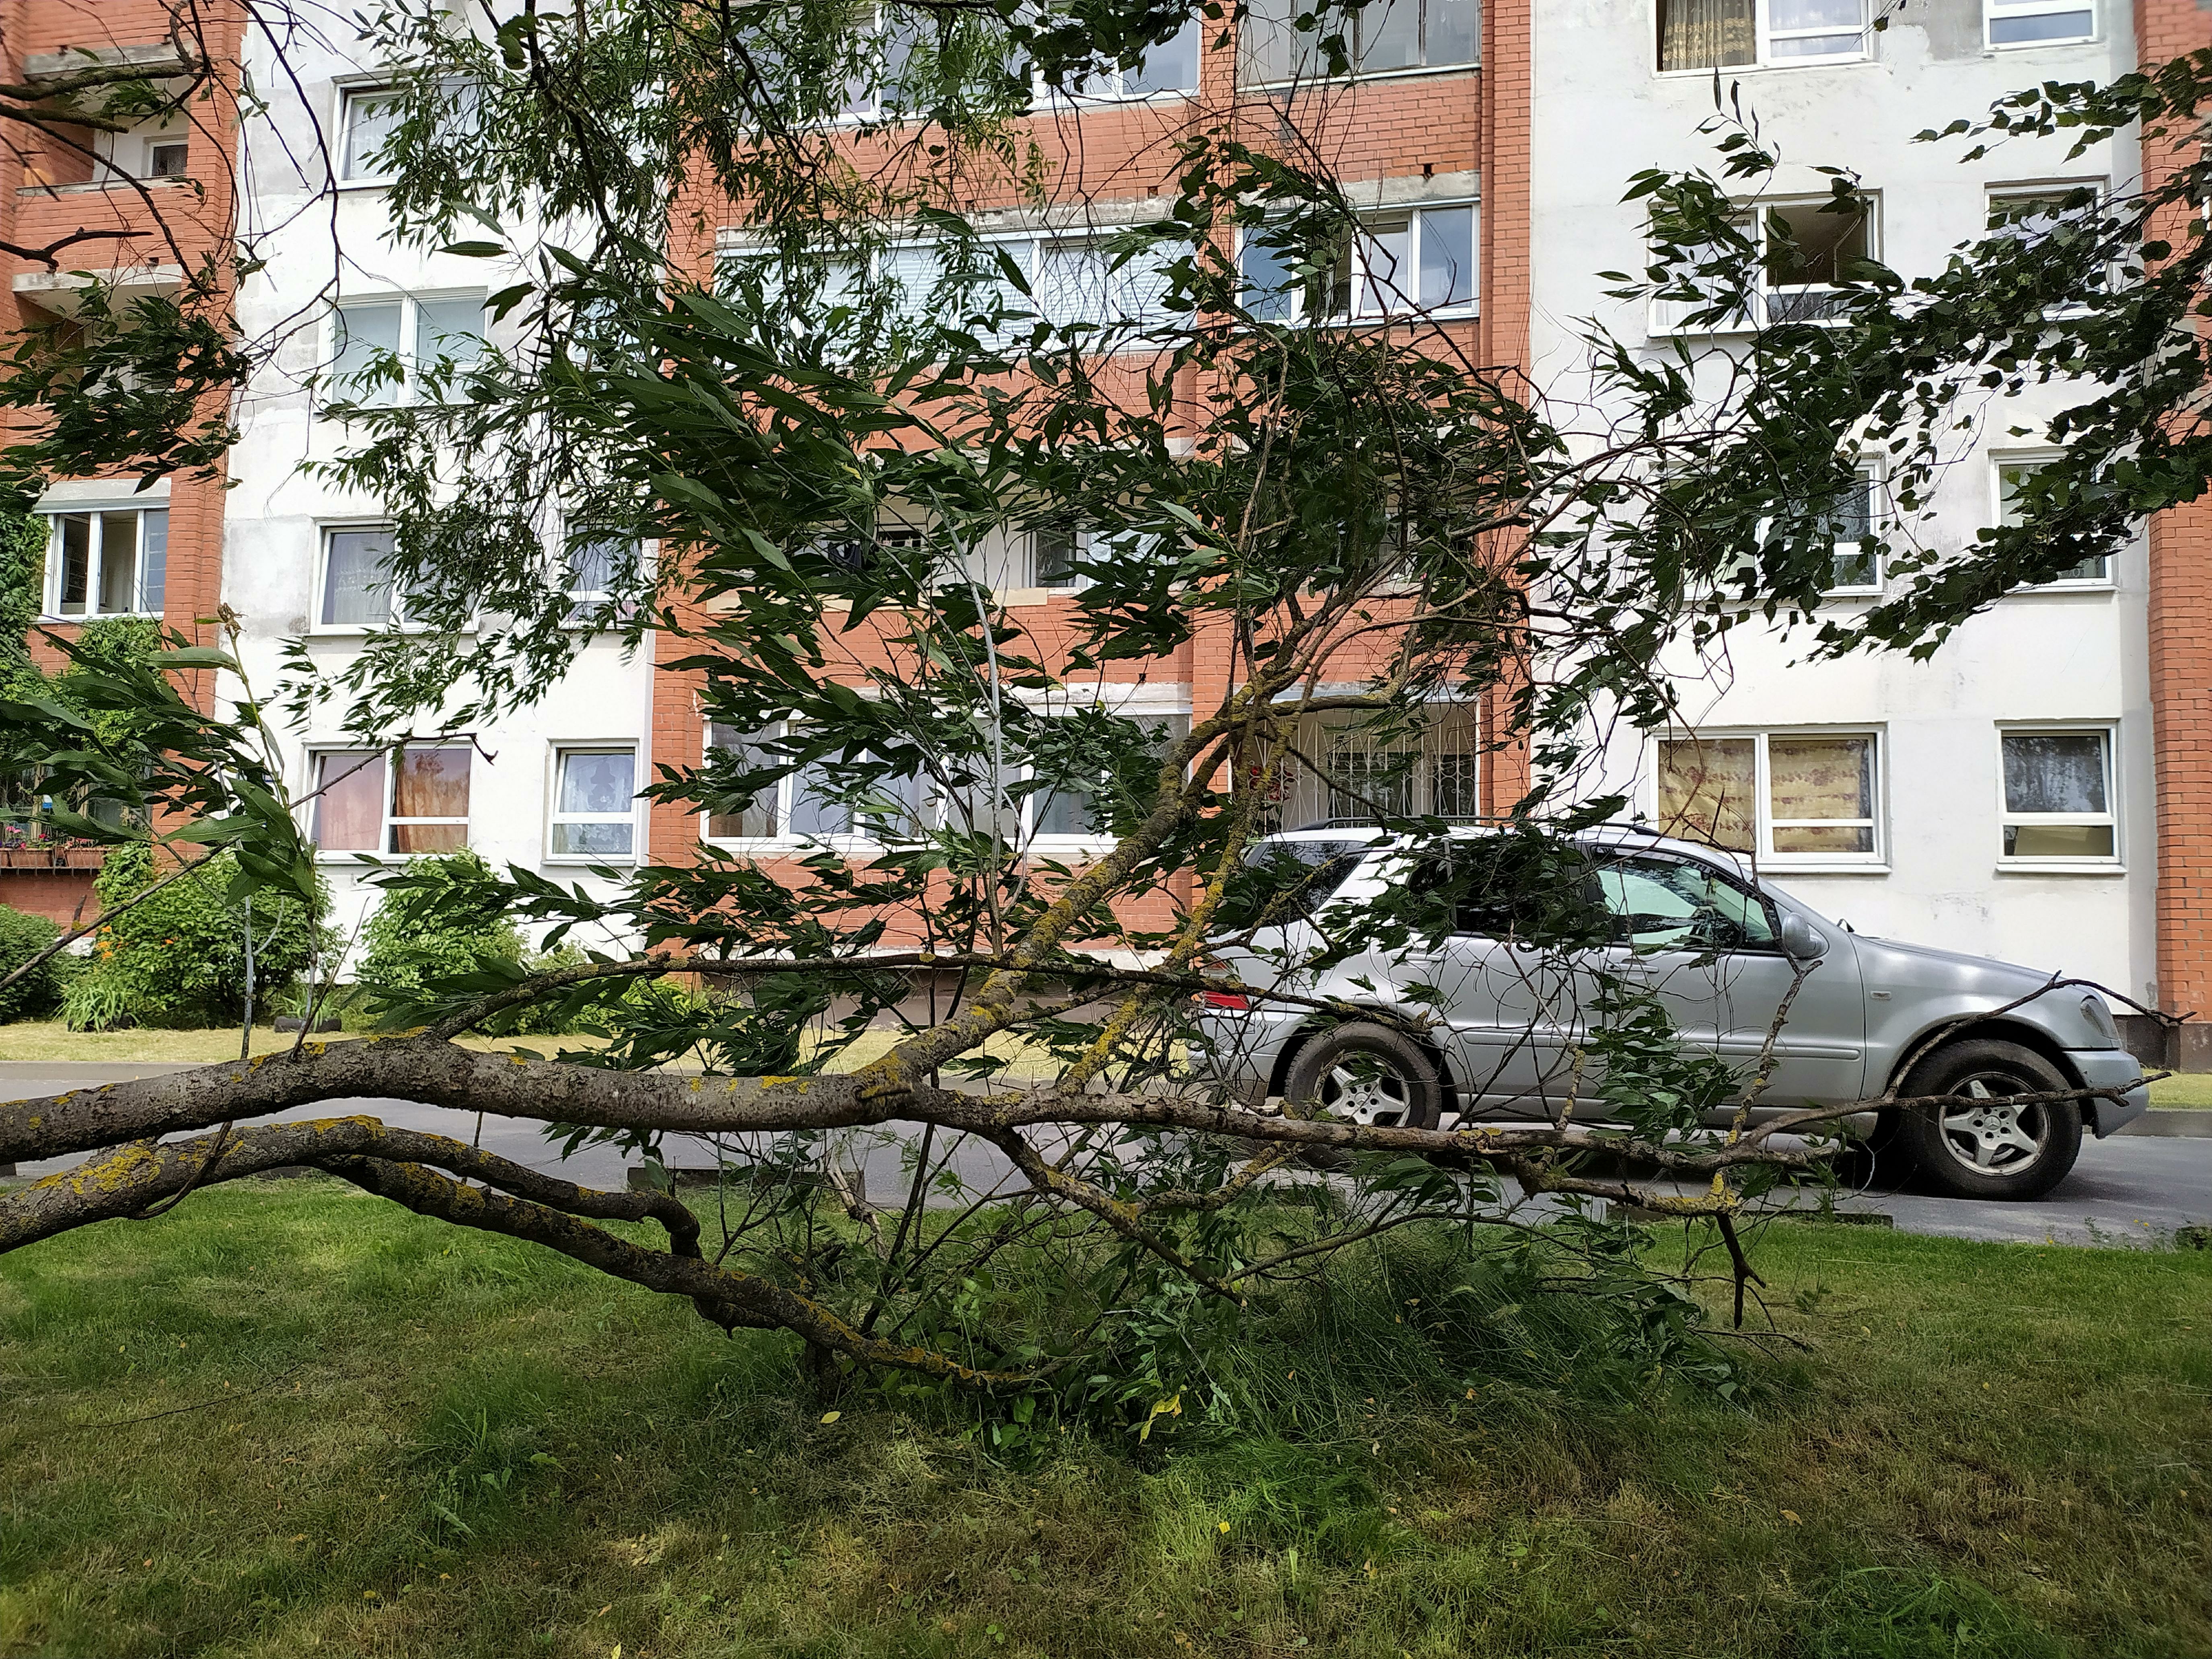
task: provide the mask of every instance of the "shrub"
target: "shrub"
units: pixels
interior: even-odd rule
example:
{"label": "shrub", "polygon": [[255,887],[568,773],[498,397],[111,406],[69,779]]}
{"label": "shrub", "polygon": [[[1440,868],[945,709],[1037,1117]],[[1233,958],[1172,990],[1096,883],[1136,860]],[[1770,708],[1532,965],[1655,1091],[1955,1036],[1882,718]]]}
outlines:
{"label": "shrub", "polygon": [[[409,866],[405,884],[392,885],[362,932],[367,949],[356,979],[362,998],[346,1009],[349,1019],[358,1011],[364,1026],[410,1025],[427,1014],[441,983],[492,968],[535,972],[575,965],[586,959],[573,945],[549,952],[527,952],[514,924],[506,918],[491,871],[477,854],[465,849],[419,858]],[[530,1008],[507,1018],[501,1029],[518,1035],[562,1035],[580,1028],[558,1008]]]}
{"label": "shrub", "polygon": [[[42,1018],[51,1013],[59,1003],[63,988],[63,959],[57,956],[0,993],[0,1023]],[[0,906],[0,979],[6,976],[54,944],[61,930],[49,920]]]}
{"label": "shrub", "polygon": [[[184,1029],[236,1023],[244,1014],[247,902],[228,897],[235,857],[226,851],[204,859],[192,872],[101,926],[88,967],[70,981],[64,996],[64,1014],[72,1029],[109,1029],[125,1024]],[[270,1010],[319,953],[317,932],[301,902],[264,896],[252,901],[257,1010]],[[156,878],[151,851],[143,844],[112,848],[94,891],[105,910],[137,895]]]}
{"label": "shrub", "polygon": [[380,1017],[404,1023],[407,1014],[425,1002],[428,992],[441,981],[470,974],[485,959],[519,966],[524,957],[520,935],[505,916],[497,894],[486,890],[492,873],[478,854],[464,849],[417,859],[408,867],[406,884],[390,886],[362,932],[366,950],[356,978]]}

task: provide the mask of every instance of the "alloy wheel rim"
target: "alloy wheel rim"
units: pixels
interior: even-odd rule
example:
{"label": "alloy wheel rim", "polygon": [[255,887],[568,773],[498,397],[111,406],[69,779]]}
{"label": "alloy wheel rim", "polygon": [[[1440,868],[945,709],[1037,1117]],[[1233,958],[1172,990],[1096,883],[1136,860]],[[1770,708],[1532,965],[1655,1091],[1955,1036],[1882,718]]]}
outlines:
{"label": "alloy wheel rim", "polygon": [[1378,1055],[1346,1056],[1332,1066],[1322,1079],[1322,1104],[1334,1115],[1363,1126],[1396,1127],[1410,1121],[1412,1091],[1406,1079]]}
{"label": "alloy wheel rim", "polygon": [[1978,1073],[1952,1091],[1952,1101],[1941,1109],[1940,1132],[1945,1149],[1960,1166],[1981,1175],[2013,1175],[2027,1169],[2041,1158],[2049,1142],[2050,1124],[2045,1106],[2004,1103],[2000,1097],[2039,1091],[2037,1084],[2007,1072]]}

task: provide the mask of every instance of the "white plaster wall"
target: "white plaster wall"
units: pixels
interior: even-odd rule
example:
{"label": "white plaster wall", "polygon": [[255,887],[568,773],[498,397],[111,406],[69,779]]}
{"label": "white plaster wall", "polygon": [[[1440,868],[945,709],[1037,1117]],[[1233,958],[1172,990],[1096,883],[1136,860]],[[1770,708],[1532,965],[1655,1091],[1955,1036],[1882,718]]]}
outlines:
{"label": "white plaster wall", "polygon": [[[266,265],[240,286],[240,325],[249,339],[282,337],[283,345],[245,398],[226,521],[224,598],[243,619],[243,662],[264,698],[279,679],[284,644],[302,635],[325,672],[342,666],[359,648],[356,638],[310,631],[323,525],[379,516],[375,501],[341,491],[302,467],[338,453],[346,439],[341,424],[314,418],[302,381],[324,360],[330,299],[381,294],[495,289],[514,278],[512,265],[394,246],[380,189],[331,185],[323,143],[335,149],[342,85],[374,78],[377,65],[349,52],[343,13],[330,11],[319,38],[292,36],[281,69],[259,32],[248,33],[253,83],[271,89],[272,108],[245,126],[240,161],[243,230]],[[562,881],[599,886],[579,866],[550,862],[545,853],[554,747],[567,743],[634,745],[640,782],[651,779],[650,661],[602,638],[587,645],[541,703],[473,731],[479,751],[471,764],[469,843],[495,866],[514,862]],[[295,789],[307,792],[313,748],[344,745],[335,710],[282,735]],[[325,861],[339,925],[350,932],[377,899],[351,856]],[[640,802],[635,845],[643,854],[647,817]]]}
{"label": "white plaster wall", "polygon": [[[1816,664],[1802,659],[1810,637],[1747,628],[1730,641],[1724,676],[1687,689],[1686,705],[1703,727],[1877,726],[1885,737],[1886,868],[1851,874],[1773,872],[1776,879],[1858,928],[2092,975],[2140,998],[2154,974],[2153,801],[2144,624],[2145,557],[2139,545],[2118,561],[2112,592],[2018,595],[1972,622],[1924,665],[1891,654]],[[1981,234],[1989,185],[2127,174],[2135,162],[2127,145],[2069,164],[2062,144],[2013,143],[1964,166],[1960,143],[1913,143],[1913,134],[1981,113],[2001,94],[2049,79],[2104,78],[2133,65],[2129,9],[2102,0],[2104,38],[2094,44],[1990,52],[1980,47],[1980,0],[1918,0],[1873,40],[1866,63],[1723,71],[1787,164],[1771,194],[1826,194],[1820,164],[1852,167],[1881,198],[1879,256],[1907,277],[1936,271],[1953,246]],[[1576,319],[1595,316],[1626,339],[1644,337],[1642,310],[1605,298],[1601,270],[1638,270],[1645,262],[1641,207],[1620,200],[1630,173],[1647,167],[1720,168],[1711,140],[1697,131],[1715,112],[1713,76],[1655,73],[1655,0],[1535,0],[1533,204],[1534,356],[1539,385],[1578,390]],[[2121,872],[2052,875],[1999,872],[1998,722],[2117,720]],[[2002,410],[1940,487],[1929,538],[1953,546],[1992,520],[1987,448],[2031,447],[2002,428],[2037,424],[2037,404],[2028,398]],[[1647,769],[1634,743],[1617,743],[1605,769],[1613,787]]]}

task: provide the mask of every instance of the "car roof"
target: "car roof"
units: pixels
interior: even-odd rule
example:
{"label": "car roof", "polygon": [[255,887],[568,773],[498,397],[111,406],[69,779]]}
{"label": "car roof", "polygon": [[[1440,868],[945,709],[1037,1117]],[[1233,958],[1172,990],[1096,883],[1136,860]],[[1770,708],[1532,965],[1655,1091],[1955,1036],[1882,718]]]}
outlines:
{"label": "car roof", "polygon": [[[1578,845],[1661,852],[1715,866],[1747,881],[1756,880],[1756,872],[1746,859],[1730,850],[1663,835],[1648,826],[1633,823],[1603,824],[1585,829],[1571,837]],[[1379,851],[1411,839],[1363,822],[1332,820],[1280,831],[1259,838],[1260,842],[1364,842]],[[1447,834],[1455,838],[1468,838],[1498,833],[1496,825],[1456,823],[1448,827]]]}

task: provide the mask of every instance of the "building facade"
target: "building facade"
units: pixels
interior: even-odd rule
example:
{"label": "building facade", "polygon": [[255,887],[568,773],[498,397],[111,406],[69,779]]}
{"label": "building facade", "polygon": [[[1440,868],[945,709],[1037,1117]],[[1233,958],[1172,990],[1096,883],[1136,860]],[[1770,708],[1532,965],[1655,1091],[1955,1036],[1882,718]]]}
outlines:
{"label": "building facade", "polygon": [[[1034,131],[1075,214],[981,201],[976,210],[1017,258],[1080,262],[1086,237],[1144,216],[1173,179],[1174,140],[1202,110],[1297,136],[1372,210],[1376,234],[1468,252],[1446,318],[1478,357],[1569,396],[1579,388],[1577,319],[1595,316],[1656,352],[1672,349],[1672,319],[1624,313],[1597,273],[1644,264],[1641,213],[1620,198],[1634,169],[1711,166],[1716,74],[1741,94],[1788,162],[1781,191],[1825,195],[1824,164],[1854,167],[1877,204],[1854,243],[1910,276],[2058,188],[2126,185],[2176,157],[2111,145],[2089,165],[2023,141],[1971,162],[1912,136],[2034,82],[2098,79],[2212,41],[2203,0],[1401,0],[1363,22],[1354,78],[1317,85],[1276,0],[1259,0],[1237,40],[1194,27],[1108,96],[1040,110]],[[2164,514],[2116,561],[2003,601],[1923,663],[1871,655],[1810,664],[1804,638],[1741,629],[1725,664],[1680,659],[1683,728],[1606,757],[1650,822],[1689,818],[1852,926],[2076,972],[2173,1012],[2212,1007],[2212,951],[2198,878],[2212,860],[2212,507]],[[374,169],[380,66],[328,41],[289,40],[283,75],[259,34],[232,40],[255,84],[298,89],[243,124],[228,110],[189,133],[126,134],[37,166],[0,157],[0,201],[15,243],[62,236],[95,213],[126,230],[152,191],[191,191],[204,236],[245,238],[259,263],[236,297],[240,329],[285,344],[243,401],[228,488],[175,480],[160,503],[101,480],[59,480],[50,491],[49,622],[66,629],[116,605],[189,629],[222,600],[243,619],[249,672],[273,676],[291,638],[328,671],[343,666],[393,602],[377,585],[378,509],[304,469],[347,441],[309,390],[315,374],[379,347],[406,354],[483,329],[486,262],[395,246]],[[688,680],[599,639],[545,702],[491,727],[438,735],[395,763],[353,750],[334,723],[297,735],[290,757],[349,925],[372,902],[357,861],[461,845],[569,880],[587,864],[688,858],[702,841],[776,864],[823,837],[864,851],[866,826],[822,817],[796,781],[746,819],[721,821],[629,799],[660,764],[692,764],[715,742]],[[57,53],[164,51],[168,15],[155,0],[0,0],[9,72],[34,78]],[[1486,745],[1493,710],[1452,708],[1410,775],[1408,806],[1471,817],[1510,804],[1527,784],[1517,750]],[[1227,645],[1200,637],[1175,657],[1075,689],[1150,720],[1211,706],[1226,688]],[[1060,632],[1073,600],[1056,544],[1026,535],[980,550],[975,574],[1039,639]],[[1966,538],[2004,514],[2007,483],[2048,450],[1993,435],[1946,477],[1934,534]],[[0,902],[65,910],[84,854],[6,848]],[[74,252],[53,270],[11,255],[9,326],[66,313]],[[1079,860],[1091,843],[1035,802],[1022,830],[1041,855]],[[744,246],[735,215],[677,250],[703,273]],[[1883,573],[1839,564],[1838,605],[1870,602]],[[1319,782],[1284,805],[1286,819],[1331,815]],[[136,560],[127,578],[109,575],[108,536]],[[1990,429],[2036,423],[2033,398]],[[1783,304],[1820,285],[1801,272]]]}

